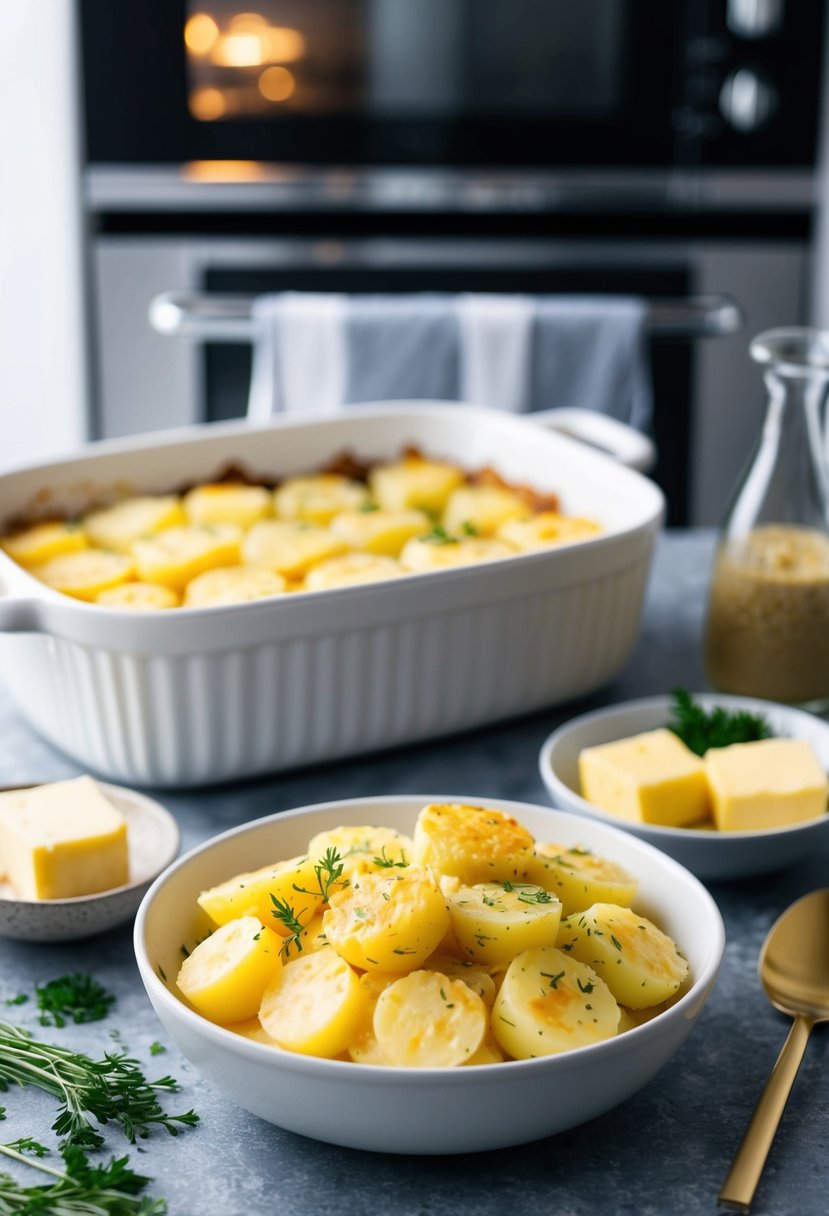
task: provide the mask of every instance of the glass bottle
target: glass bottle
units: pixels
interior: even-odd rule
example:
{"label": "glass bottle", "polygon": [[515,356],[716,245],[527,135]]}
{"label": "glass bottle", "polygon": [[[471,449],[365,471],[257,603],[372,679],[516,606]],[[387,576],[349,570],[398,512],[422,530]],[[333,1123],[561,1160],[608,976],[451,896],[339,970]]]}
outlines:
{"label": "glass bottle", "polygon": [[827,446],[827,398],[829,394],[829,332],[798,327],[765,331],[752,341],[749,354],[763,368],[769,399],[760,439],[723,523],[713,570],[705,642],[706,671],[713,685],[721,691],[804,705],[817,710],[829,708],[829,450]]}

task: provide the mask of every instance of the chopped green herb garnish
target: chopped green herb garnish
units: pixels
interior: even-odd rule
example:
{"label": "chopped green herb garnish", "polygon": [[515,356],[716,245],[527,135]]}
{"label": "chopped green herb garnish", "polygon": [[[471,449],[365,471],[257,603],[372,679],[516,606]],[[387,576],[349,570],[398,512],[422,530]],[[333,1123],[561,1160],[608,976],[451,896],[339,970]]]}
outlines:
{"label": "chopped green herb garnish", "polygon": [[116,998],[87,974],[78,973],[60,977],[36,988],[35,993],[40,1014],[39,1021],[42,1026],[64,1027],[68,1019],[77,1024],[101,1020],[106,1017]]}
{"label": "chopped green herb garnish", "polygon": [[765,716],[744,711],[732,711],[716,706],[710,711],[703,709],[685,689],[676,689],[673,693],[674,700],[673,715],[667,724],[669,729],[680,738],[691,751],[702,757],[708,749],[725,747],[737,743],[756,741],[772,737],[773,731]]}
{"label": "chopped green herb garnish", "polygon": [[556,990],[559,982],[566,974],[564,970],[563,970],[556,974],[548,973],[542,971],[540,974],[549,980],[549,987]]}
{"label": "chopped green herb garnish", "polygon": [[29,999],[28,995],[24,993],[20,993],[14,997],[6,999],[4,1003],[7,1006],[19,1006],[27,1002]]}
{"label": "chopped green herb garnish", "polygon": [[475,537],[479,535],[479,532],[477,528],[472,522],[467,520],[462,523],[462,531],[466,536]]}
{"label": "chopped green herb garnish", "polygon": [[615,936],[611,933],[610,939],[613,945],[617,950],[622,951],[622,945]]}
{"label": "chopped green herb garnish", "polygon": [[374,856],[372,859],[373,863],[380,868],[406,868],[410,865],[405,855],[405,851],[401,850],[400,861],[386,856],[386,850],[387,846],[383,845],[379,856]]}
{"label": "chopped green herb garnish", "polygon": [[285,900],[277,898],[272,892],[270,898],[273,905],[272,914],[288,931],[281,948],[286,958],[290,957],[291,948],[295,947],[298,953],[302,951],[301,934],[304,928],[302,923],[298,918],[294,907]]}
{"label": "chopped green herb garnish", "polygon": [[423,542],[438,545],[451,545],[459,543],[458,539],[449,535],[444,527],[438,524],[429,532],[423,535],[419,539]]}
{"label": "chopped green herb garnish", "polygon": [[154,1041],[150,1044],[149,1049],[150,1055],[154,1057],[166,1053],[166,1047],[158,1041]]}
{"label": "chopped green herb garnish", "polygon": [[583,985],[580,979],[577,979],[578,986],[580,991],[585,994],[590,994],[594,991],[595,985],[592,981],[589,981]]}

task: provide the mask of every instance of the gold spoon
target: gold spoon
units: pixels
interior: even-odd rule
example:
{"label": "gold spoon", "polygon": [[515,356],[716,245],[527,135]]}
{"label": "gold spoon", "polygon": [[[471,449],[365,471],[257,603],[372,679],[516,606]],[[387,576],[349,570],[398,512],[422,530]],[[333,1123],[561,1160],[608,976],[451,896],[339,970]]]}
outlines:
{"label": "gold spoon", "polygon": [[768,998],[776,1008],[794,1018],[789,1034],[758,1103],[719,1196],[719,1203],[729,1208],[748,1212],[781,1117],[800,1065],[813,1025],[829,1019],[829,890],[823,889],[805,896],[788,908],[771,928],[760,953],[759,964],[760,978]]}

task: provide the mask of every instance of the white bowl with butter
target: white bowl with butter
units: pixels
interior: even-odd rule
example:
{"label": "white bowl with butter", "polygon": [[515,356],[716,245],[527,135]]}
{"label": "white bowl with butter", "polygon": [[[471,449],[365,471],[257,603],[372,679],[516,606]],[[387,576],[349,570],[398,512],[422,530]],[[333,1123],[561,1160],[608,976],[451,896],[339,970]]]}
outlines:
{"label": "white bowl with butter", "polygon": [[[710,827],[673,827],[629,821],[603,810],[587,800],[580,793],[579,756],[583,750],[663,728],[672,716],[673,697],[662,696],[628,702],[579,716],[554,731],[543,744],[539,760],[541,776],[555,805],[585,816],[601,820],[629,832],[669,854],[701,878],[712,880],[745,877],[782,868],[805,856],[829,837],[829,813],[796,824],[757,830],[721,831]],[[694,694],[694,700],[707,710],[720,706],[731,711],[743,710],[766,717],[774,736],[809,742],[825,772],[829,769],[829,724],[811,714],[780,704],[728,694]]]}
{"label": "white bowl with butter", "polygon": [[[52,786],[38,786],[0,792],[0,820],[4,798],[17,819],[27,820],[24,830],[3,834],[0,822],[0,936],[26,941],[48,943],[75,940],[101,933],[131,919],[154,878],[177,857],[180,833],[172,815],[156,801],[128,788],[91,781],[91,806],[86,801],[85,778]],[[36,805],[44,793],[61,788],[59,808]],[[80,884],[88,893],[69,895]],[[68,829],[61,832],[60,815],[64,815]],[[91,885],[103,888],[89,894]],[[36,813],[30,813],[34,797]]]}

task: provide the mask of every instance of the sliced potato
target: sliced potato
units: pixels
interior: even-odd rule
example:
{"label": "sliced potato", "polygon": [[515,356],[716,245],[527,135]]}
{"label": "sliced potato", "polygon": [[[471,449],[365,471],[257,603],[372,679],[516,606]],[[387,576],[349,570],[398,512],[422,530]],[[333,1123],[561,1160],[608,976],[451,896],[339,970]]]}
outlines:
{"label": "sliced potato", "polygon": [[502,1049],[492,1033],[488,1030],[478,1050],[464,1062],[466,1066],[484,1065],[503,1062],[506,1058]]}
{"label": "sliced potato", "polygon": [[284,965],[264,992],[259,1011],[259,1019],[266,1033],[282,1047],[301,1054],[332,1058],[347,1050],[359,1027],[365,999],[356,973],[329,945],[320,950],[299,956]]}
{"label": "sliced potato", "polygon": [[464,535],[493,536],[501,525],[513,518],[526,518],[528,511],[527,503],[515,492],[499,486],[473,485],[464,485],[455,490],[450,497],[443,516],[443,525],[448,533],[460,536]]}
{"label": "sliced potato", "polygon": [[309,571],[305,581],[305,590],[323,590],[342,586],[390,580],[404,573],[400,565],[392,558],[377,554],[363,553],[351,553],[322,562]]}
{"label": "sliced potato", "polygon": [[255,915],[282,937],[290,933],[284,922],[274,915],[276,900],[289,907],[298,921],[307,928],[323,901],[313,863],[306,855],[270,865],[253,872],[242,873],[200,894],[197,902],[214,923],[221,925],[241,916]]}
{"label": "sliced potato", "polygon": [[491,1007],[496,994],[496,986],[488,971],[471,960],[458,958],[440,951],[428,958],[422,969],[439,973],[453,979],[460,979],[479,995],[486,1005]]}
{"label": "sliced potato", "polygon": [[604,531],[599,524],[589,519],[565,516],[554,512],[541,512],[526,519],[510,519],[497,529],[497,536],[519,550],[530,551],[558,545],[565,545],[592,538]]}
{"label": "sliced potato", "polygon": [[0,546],[13,560],[26,567],[40,565],[62,555],[80,551],[88,547],[89,543],[88,535],[84,528],[75,523],[63,521],[50,521],[34,525],[3,538],[0,542]]}
{"label": "sliced potato", "polygon": [[534,947],[555,944],[561,916],[561,904],[556,896],[534,884],[508,882],[461,886],[449,899],[449,908],[456,940],[469,959],[484,964],[507,964],[518,954]]}
{"label": "sliced potato", "polygon": [[517,820],[497,809],[456,803],[427,805],[419,814],[413,838],[414,850],[413,860],[420,865],[431,867],[437,874],[455,876],[468,885],[491,881],[520,880],[533,851],[533,837]]}
{"label": "sliced potato", "polygon": [[403,869],[413,861],[413,843],[411,839],[391,828],[353,825],[347,825],[317,833],[310,841],[308,847],[308,857],[321,859],[332,849],[336,852],[343,867],[343,876],[348,879],[354,870],[364,872],[369,869],[396,871]]}
{"label": "sliced potato", "polygon": [[273,1047],[279,1046],[266,1032],[259,1021],[257,1015],[243,1021],[228,1025],[224,1028],[236,1034],[254,1041]]}
{"label": "sliced potato", "polygon": [[424,573],[441,569],[497,560],[514,555],[515,550],[504,541],[493,538],[451,538],[442,529],[408,541],[400,555],[400,563],[404,570],[414,573]]}
{"label": "sliced potato", "polygon": [[274,492],[274,506],[276,515],[282,519],[307,521],[322,526],[327,525],[339,512],[357,510],[369,501],[369,490],[365,484],[337,474],[316,474],[308,476],[287,478]]}
{"label": "sliced potato", "polygon": [[508,967],[493,1007],[491,1025],[495,1038],[507,1054],[517,1059],[523,1059],[555,1054],[615,1036],[619,1022],[619,1008],[607,984],[589,967],[552,946],[543,946],[519,954]]}
{"label": "sliced potato", "polygon": [[618,1002],[632,1009],[639,1009],[660,1003],[675,994],[688,977],[688,965],[673,940],[646,918],[627,908],[598,903],[583,912],[575,913],[561,922],[558,941],[561,950],[592,967],[605,981]]}
{"label": "sliced potato", "polygon": [[419,970],[400,978],[381,992],[377,1001],[373,1021],[376,1038],[383,1055],[393,1064],[405,1067],[451,1067],[467,1063],[481,1047],[488,1025],[488,1012],[482,999],[463,982],[437,973]]}
{"label": "sliced potato", "polygon": [[133,497],[122,500],[107,508],[92,513],[84,518],[84,523],[93,544],[110,549],[130,553],[134,542],[140,538],[154,534],[168,528],[182,525],[187,522],[180,499],[175,495]]}
{"label": "sliced potato", "polygon": [[245,530],[271,513],[271,496],[269,491],[262,486],[234,483],[206,483],[193,488],[183,498],[183,508],[190,523],[200,525],[231,524]]}
{"label": "sliced potato", "polygon": [[368,970],[402,973],[418,966],[435,951],[449,924],[449,915],[439,888],[429,872],[418,867],[408,867],[404,869],[382,870],[353,876],[349,886],[334,893],[323,919],[324,932],[333,948],[353,966]]}
{"label": "sliced potato", "polygon": [[348,1055],[352,1062],[386,1066],[391,1063],[381,1049],[374,1031],[373,1018],[378,999],[383,990],[399,979],[399,975],[379,972],[365,972],[360,978],[360,985],[365,997],[360,1023],[348,1048]]}
{"label": "sliced potato", "polygon": [[207,570],[238,564],[241,533],[235,525],[224,524],[205,526],[197,525],[168,528],[156,536],[135,541],[133,550],[140,579],[165,585],[180,591],[197,576]]}
{"label": "sliced potato", "polygon": [[396,558],[408,540],[429,532],[432,526],[429,516],[419,510],[390,511],[379,509],[343,512],[331,521],[331,530],[349,549],[389,557]]}
{"label": "sliced potato", "polygon": [[339,555],[345,550],[345,546],[329,530],[309,523],[278,520],[263,520],[253,526],[243,539],[241,550],[242,559],[247,565],[260,567],[277,572],[289,580],[301,579],[315,564]]}
{"label": "sliced potato", "polygon": [[563,915],[567,916],[576,911],[580,911],[596,903],[608,903],[629,907],[635,898],[638,887],[638,880],[616,863],[600,857],[579,846],[568,846],[551,843],[537,843],[526,871],[527,878],[557,895],[561,902]]}
{"label": "sliced potato", "polygon": [[209,570],[199,575],[186,586],[183,602],[183,607],[203,607],[247,602],[281,595],[285,590],[285,579],[280,575],[269,570],[243,566],[229,566]]}
{"label": "sliced potato", "polygon": [[101,591],[96,597],[95,602],[104,607],[138,611],[165,610],[179,606],[179,597],[173,590],[160,584],[135,581],[121,584]]}
{"label": "sliced potato", "polygon": [[179,989],[197,1010],[209,1020],[224,1024],[242,1021],[256,1014],[266,987],[281,966],[281,940],[255,916],[243,916],[217,928],[211,935],[198,944],[182,964],[177,979]]}
{"label": "sliced potato", "polygon": [[435,516],[442,514],[451,493],[464,482],[464,473],[457,465],[439,460],[428,460],[416,455],[410,455],[402,460],[377,466],[369,473],[369,485],[374,498],[382,509],[393,511],[418,509]]}
{"label": "sliced potato", "polygon": [[31,567],[29,573],[57,591],[85,601],[94,602],[101,592],[127,582],[135,573],[135,565],[132,559],[125,555],[90,548],[71,553],[66,553],[38,566]]}

